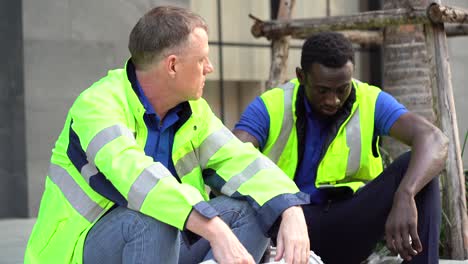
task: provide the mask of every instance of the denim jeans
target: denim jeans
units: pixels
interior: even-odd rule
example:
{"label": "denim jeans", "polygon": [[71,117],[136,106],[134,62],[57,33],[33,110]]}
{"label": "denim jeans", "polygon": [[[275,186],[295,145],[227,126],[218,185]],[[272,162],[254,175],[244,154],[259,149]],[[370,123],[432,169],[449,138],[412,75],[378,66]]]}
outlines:
{"label": "denim jeans", "polygon": [[[239,240],[254,258],[257,264],[259,262],[269,243],[269,239],[265,237],[258,224],[257,221],[254,210],[249,206],[247,202],[235,200],[224,196],[220,196],[210,201],[210,203],[220,214],[220,218],[228,225]],[[189,247],[181,239],[181,246],[179,262],[181,264],[192,263],[198,263],[214,258],[208,241],[202,238],[194,244]]]}
{"label": "denim jeans", "polygon": [[[93,263],[191,263],[197,263],[214,258],[208,241],[202,238],[189,247],[184,243],[179,231],[175,228],[143,214],[123,207],[116,207],[100,219],[90,230],[85,241],[83,259],[84,264]],[[264,236],[257,223],[255,212],[247,202],[235,200],[225,196],[221,196],[208,201],[219,213],[220,218],[227,223],[241,242],[252,255],[257,262],[259,262],[270,240]]]}

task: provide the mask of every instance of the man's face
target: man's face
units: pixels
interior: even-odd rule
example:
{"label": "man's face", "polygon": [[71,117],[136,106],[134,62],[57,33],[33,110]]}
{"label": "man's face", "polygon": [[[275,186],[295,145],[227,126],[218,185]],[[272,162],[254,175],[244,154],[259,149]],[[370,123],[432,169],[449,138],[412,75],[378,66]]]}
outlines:
{"label": "man's face", "polygon": [[191,34],[190,34],[187,46],[183,48],[179,57],[181,61],[177,64],[176,88],[176,92],[181,94],[183,101],[188,100],[195,100],[201,97],[203,93],[203,88],[205,84],[205,76],[213,71],[213,67],[208,57],[209,52],[207,32],[201,28],[195,28]]}
{"label": "man's face", "polygon": [[354,69],[354,66],[350,60],[344,66],[337,68],[330,68],[314,62],[306,73],[303,69],[297,68],[296,73],[300,83],[305,89],[305,93],[310,105],[314,112],[323,117],[330,117],[336,114],[350,95],[352,84],[352,77]]}

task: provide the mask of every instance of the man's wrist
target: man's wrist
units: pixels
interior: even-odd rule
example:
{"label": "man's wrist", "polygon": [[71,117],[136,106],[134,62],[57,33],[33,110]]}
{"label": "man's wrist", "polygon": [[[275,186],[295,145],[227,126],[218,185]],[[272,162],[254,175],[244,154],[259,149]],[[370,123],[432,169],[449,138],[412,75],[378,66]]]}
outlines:
{"label": "man's wrist", "polygon": [[408,188],[400,188],[395,192],[394,201],[407,201],[414,200],[415,195],[416,195],[413,191]]}
{"label": "man's wrist", "polygon": [[302,208],[299,206],[292,206],[284,210],[282,214],[281,215],[283,218],[288,216],[294,214],[298,213],[302,211]]}
{"label": "man's wrist", "polygon": [[221,218],[217,217],[214,217],[207,222],[205,226],[204,234],[202,236],[211,243],[215,241],[217,239],[221,238],[225,236],[226,232],[230,232],[230,228],[223,222]]}

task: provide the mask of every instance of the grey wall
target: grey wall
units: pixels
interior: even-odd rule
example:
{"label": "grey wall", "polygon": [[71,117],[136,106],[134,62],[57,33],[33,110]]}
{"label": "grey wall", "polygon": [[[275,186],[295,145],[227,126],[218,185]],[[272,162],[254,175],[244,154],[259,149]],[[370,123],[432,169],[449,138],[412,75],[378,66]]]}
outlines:
{"label": "grey wall", "polygon": [[[23,0],[24,62],[24,98],[20,87],[10,91],[17,93],[7,100],[0,96],[1,104],[15,110],[25,98],[25,122],[18,116],[19,123],[10,123],[19,128],[23,123],[26,133],[26,168],[28,180],[28,193],[29,215],[36,216],[52,147],[62,127],[68,109],[77,95],[95,81],[106,74],[107,70],[122,66],[128,56],[127,47],[127,39],[129,31],[144,12],[159,4],[170,4],[190,7],[205,17],[211,29],[210,40],[216,40],[216,0],[175,0],[171,1],[145,0],[120,1],[104,0],[70,0],[66,1],[54,0]],[[267,77],[270,61],[268,50],[256,49],[249,51],[238,48],[225,48],[225,79],[235,81],[264,81]],[[460,136],[463,137],[468,128],[468,117],[463,114],[468,112],[468,90],[464,87],[468,80],[465,68],[468,64],[468,37],[449,39],[455,98],[458,116]],[[253,40],[249,32],[251,23],[247,17],[232,16],[226,15],[223,19],[224,39],[229,41],[265,43],[262,39]],[[230,15],[235,10],[243,8],[264,19],[269,17],[267,0],[255,1],[243,0],[239,2],[225,0],[223,4]],[[248,89],[258,89],[258,83],[230,83],[227,88],[237,87],[235,92],[230,90],[226,92],[225,97],[234,98],[243,98],[242,102],[256,94]],[[306,8],[310,1],[297,1],[295,17],[308,17],[313,10],[313,16],[324,16],[323,8]],[[341,0],[334,2],[332,15],[357,12],[357,2]],[[212,83],[206,87],[205,93],[208,100],[217,102],[218,98],[216,84]],[[292,50],[290,54],[288,71],[291,78],[299,56],[299,50]],[[7,135],[15,135],[13,141],[2,141],[11,148],[15,141],[22,138],[22,129],[17,129]],[[4,164],[14,161],[18,164],[25,161],[7,159],[6,153],[10,155],[13,151],[1,152],[0,161]],[[442,1],[450,5],[468,7],[467,0]],[[225,111],[242,111],[245,105],[227,104]],[[211,59],[217,67],[217,47],[211,46]],[[228,113],[227,122],[231,127],[238,114]],[[249,58],[249,63],[256,67],[246,67],[239,58]],[[1,51],[4,58],[14,54],[7,49]],[[9,174],[0,164],[0,176]],[[17,172],[11,179],[19,179],[25,175]],[[7,6],[0,6],[0,10],[14,12]],[[13,84],[21,85],[20,81],[13,76]],[[18,203],[27,196],[19,193]],[[215,73],[208,77],[214,80],[219,76]],[[4,76],[0,76],[0,85],[6,80]],[[463,159],[468,166],[468,152]],[[5,5],[15,2],[4,0]],[[0,128],[0,134],[8,130]],[[0,71],[9,73],[9,68]],[[18,115],[22,112],[14,111]],[[21,147],[14,151],[21,151]],[[214,106],[215,113],[218,107]],[[21,185],[16,189],[21,190]]]}
{"label": "grey wall", "polygon": [[56,139],[62,128],[68,109],[77,95],[95,81],[106,74],[107,70],[117,67],[122,67],[129,55],[127,51],[127,40],[129,32],[140,16],[154,6],[168,3],[181,6],[189,6],[189,0],[169,1],[142,0],[124,1],[100,0],[71,0],[67,1],[53,0],[23,0],[23,7],[25,104],[26,126],[26,149],[29,201],[29,212],[32,217],[36,215],[42,193],[45,176],[47,172],[51,150]]}
{"label": "grey wall", "polygon": [[25,170],[24,119],[24,97],[23,74],[23,47],[22,24],[21,16],[22,8],[21,1],[0,1],[0,49],[0,56],[2,59],[0,66],[0,200],[3,204],[0,208],[0,217],[18,217],[27,215],[27,182]]}
{"label": "grey wall", "polygon": [[[460,143],[462,147],[465,134],[468,132],[468,78],[468,36],[464,36],[462,37],[453,37],[448,39],[448,42],[450,54],[450,61],[452,76],[452,83],[454,91],[455,100],[460,138]],[[447,5],[460,7],[468,9],[468,0],[447,0],[442,2]],[[467,145],[463,157],[464,168],[468,170],[468,147]]]}

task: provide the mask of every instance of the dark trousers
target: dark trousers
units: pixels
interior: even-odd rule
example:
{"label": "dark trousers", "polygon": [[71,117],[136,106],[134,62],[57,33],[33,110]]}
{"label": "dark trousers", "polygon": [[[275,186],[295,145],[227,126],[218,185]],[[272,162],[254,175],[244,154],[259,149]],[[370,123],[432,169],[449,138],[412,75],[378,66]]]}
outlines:
{"label": "dark trousers", "polygon": [[[321,257],[325,264],[342,263],[359,263],[367,258],[372,252],[377,242],[383,238],[386,220],[392,206],[394,194],[397,189],[409,163],[410,153],[405,153],[396,160],[382,172],[380,176],[357,192],[352,198],[333,201],[324,205],[307,205],[303,207],[306,218],[310,240],[312,250]],[[422,189],[415,198],[418,212],[418,233],[423,246],[423,251],[412,259],[411,263],[429,264],[438,263],[438,247],[441,216],[441,210],[438,178],[435,178]]]}

